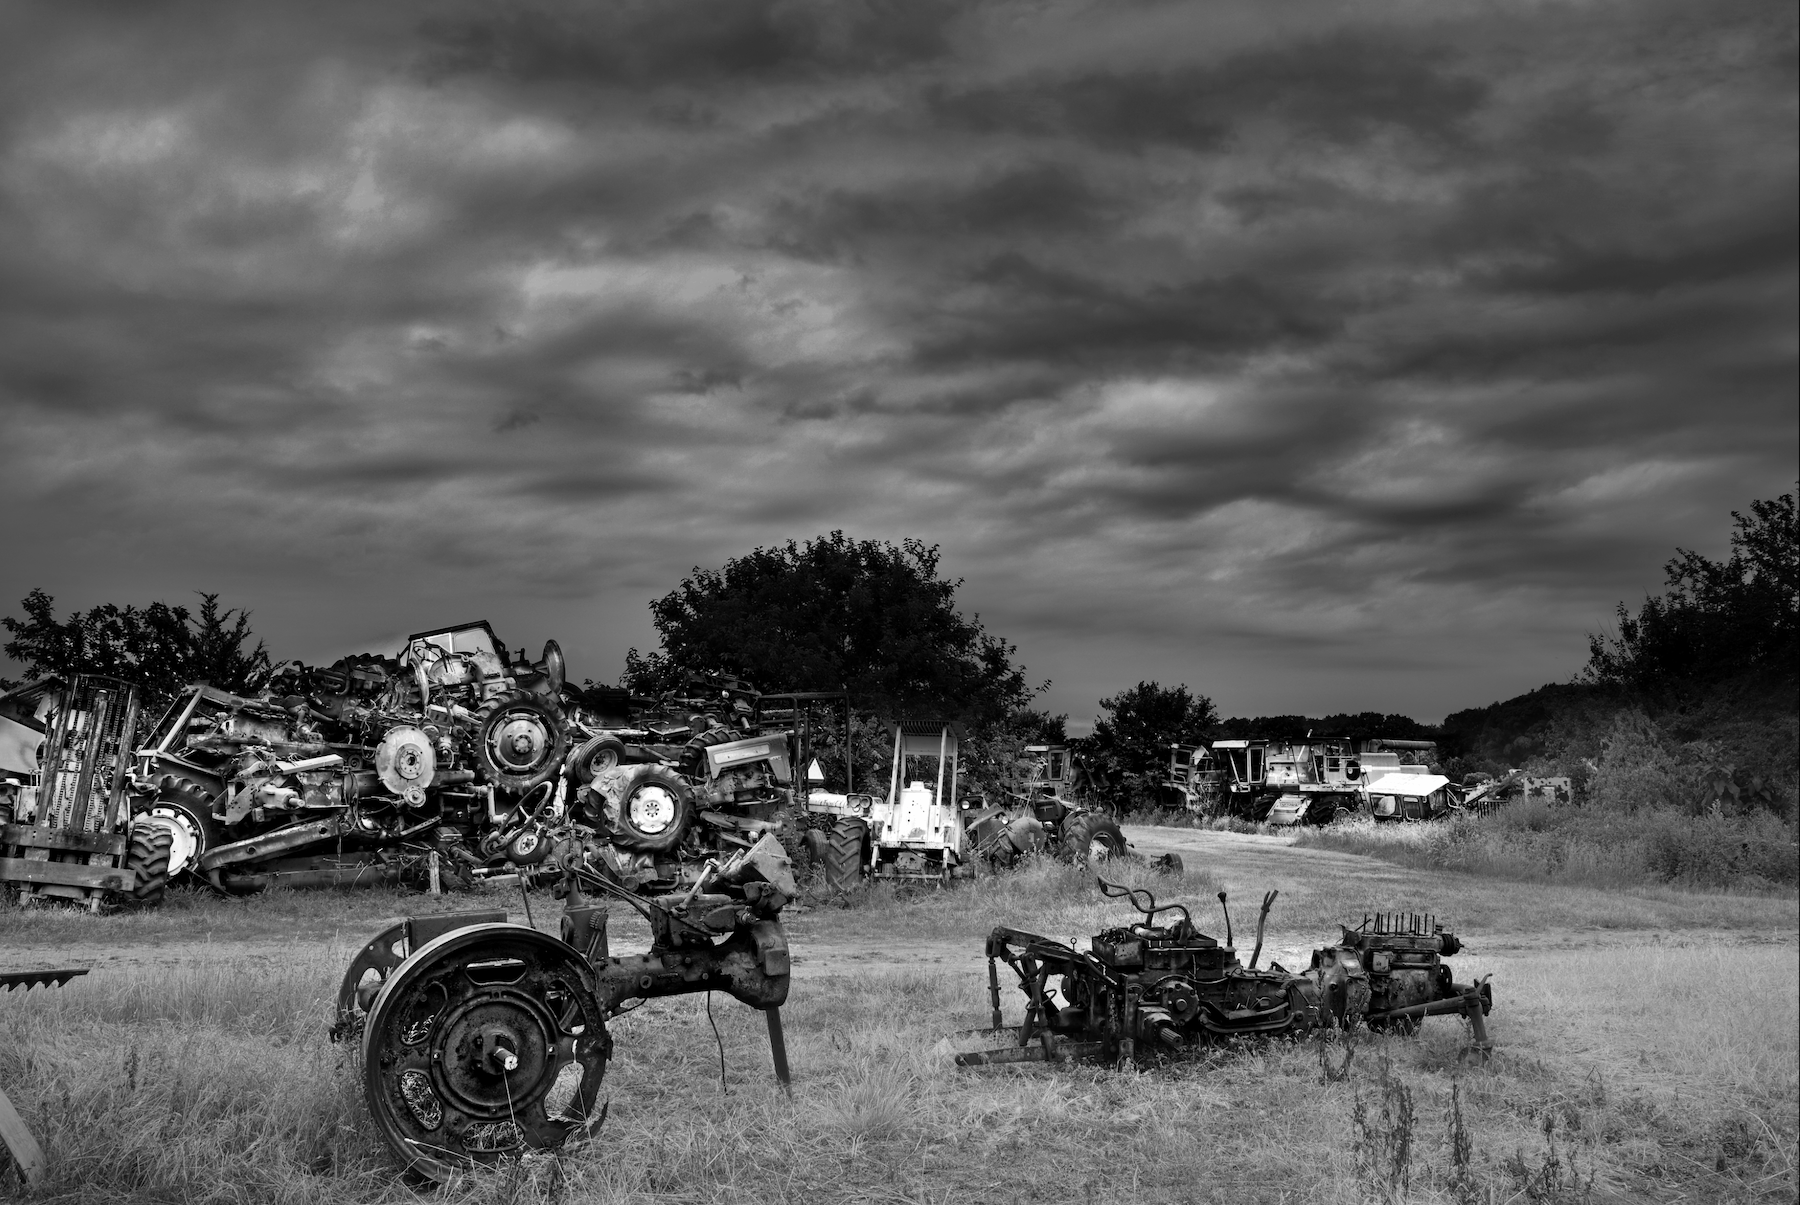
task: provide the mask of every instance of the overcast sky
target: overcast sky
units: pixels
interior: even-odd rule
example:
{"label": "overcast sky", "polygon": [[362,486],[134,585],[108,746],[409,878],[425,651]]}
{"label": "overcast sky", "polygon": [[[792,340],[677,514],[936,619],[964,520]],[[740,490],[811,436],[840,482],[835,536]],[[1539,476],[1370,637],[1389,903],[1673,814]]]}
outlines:
{"label": "overcast sky", "polygon": [[511,645],[560,639],[576,676],[616,679],[626,647],[655,645],[646,605],[694,566],[825,531],[939,544],[966,606],[1007,639],[1079,731],[1103,695],[1144,678],[1189,684],[1231,714],[1381,709],[1432,719],[1573,675],[1616,600],[1642,598],[1677,544],[1722,553],[1732,509],[1791,490],[1796,471],[1796,7],[1779,3],[1453,4],[763,2],[384,3],[4,4],[0,13],[0,497],[8,518],[0,606],[42,586],[66,608],[222,591],[279,654],[323,661],[427,626],[487,616]]}

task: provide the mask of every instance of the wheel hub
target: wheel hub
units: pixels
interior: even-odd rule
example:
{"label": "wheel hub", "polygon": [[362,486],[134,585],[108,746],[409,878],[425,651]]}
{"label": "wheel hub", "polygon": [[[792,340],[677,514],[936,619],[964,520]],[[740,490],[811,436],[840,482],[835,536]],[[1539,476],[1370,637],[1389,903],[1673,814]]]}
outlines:
{"label": "wheel hub", "polygon": [[555,1058],[555,1019],[548,1016],[540,1002],[517,992],[503,992],[473,1001],[452,1012],[434,1043],[440,1056],[434,1068],[436,1084],[447,1101],[468,1115],[489,1120],[507,1118],[548,1091],[554,1077],[544,1074]]}
{"label": "wheel hub", "polygon": [[498,761],[509,773],[529,772],[537,768],[542,761],[550,742],[540,722],[534,717],[521,716],[507,719],[497,729],[493,742]]}
{"label": "wheel hub", "polygon": [[166,807],[155,807],[148,814],[150,821],[171,834],[171,846],[168,876],[173,879],[194,864],[203,849],[203,839],[191,819],[175,809]]}
{"label": "wheel hub", "polygon": [[628,809],[628,813],[633,824],[638,830],[648,835],[656,835],[665,831],[673,821],[677,813],[676,801],[664,787],[651,785],[642,788],[632,796]]}

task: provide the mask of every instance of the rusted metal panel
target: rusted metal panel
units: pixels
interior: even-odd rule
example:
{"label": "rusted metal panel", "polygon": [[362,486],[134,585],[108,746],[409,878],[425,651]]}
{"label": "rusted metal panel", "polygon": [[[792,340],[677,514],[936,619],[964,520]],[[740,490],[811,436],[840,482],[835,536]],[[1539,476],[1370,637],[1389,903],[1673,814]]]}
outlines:
{"label": "rusted metal panel", "polygon": [[135,884],[136,874],[129,868],[85,865],[77,863],[44,861],[21,858],[0,858],[0,879],[23,883],[71,886],[117,892],[130,891]]}
{"label": "rusted metal panel", "polygon": [[124,834],[86,834],[22,824],[0,825],[0,846],[12,845],[40,849],[49,849],[116,856],[125,853],[129,838]]}

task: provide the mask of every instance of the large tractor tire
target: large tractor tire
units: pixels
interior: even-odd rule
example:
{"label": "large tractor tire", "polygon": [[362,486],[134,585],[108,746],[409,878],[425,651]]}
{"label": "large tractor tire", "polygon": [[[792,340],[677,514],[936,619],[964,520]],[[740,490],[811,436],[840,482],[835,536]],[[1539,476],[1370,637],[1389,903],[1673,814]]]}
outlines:
{"label": "large tractor tire", "polygon": [[1126,853],[1127,845],[1121,829],[1115,820],[1100,813],[1086,812],[1077,815],[1066,824],[1062,832],[1061,845],[1063,856],[1077,865],[1090,867],[1099,862],[1122,856]]}
{"label": "large tractor tire", "polygon": [[167,828],[172,838],[169,877],[173,882],[188,878],[199,880],[198,862],[202,855],[225,839],[220,822],[214,818],[212,802],[204,788],[190,779],[166,775],[160,780],[156,801],[136,819],[152,821]]}
{"label": "large tractor tire", "polygon": [[661,852],[676,848],[693,820],[695,811],[690,790],[678,774],[660,767],[647,768],[631,781],[619,802],[617,843],[626,848],[647,852]]}
{"label": "large tractor tire", "polygon": [[505,789],[522,794],[556,777],[567,751],[567,729],[553,707],[545,700],[528,692],[514,691],[486,704],[476,740],[478,756],[491,781]]}
{"label": "large tractor tire", "polygon": [[827,886],[834,890],[846,890],[857,885],[860,881],[866,857],[868,838],[867,823],[858,817],[839,816],[826,836],[823,864]]}
{"label": "large tractor tire", "polygon": [[175,836],[169,827],[153,820],[139,818],[131,826],[125,866],[135,872],[136,881],[129,895],[129,906],[142,908],[161,905],[169,882],[171,857]]}
{"label": "large tractor tire", "polygon": [[567,767],[578,783],[587,785],[601,772],[618,767],[626,758],[625,744],[615,736],[601,735],[592,738],[577,747],[568,757]]}

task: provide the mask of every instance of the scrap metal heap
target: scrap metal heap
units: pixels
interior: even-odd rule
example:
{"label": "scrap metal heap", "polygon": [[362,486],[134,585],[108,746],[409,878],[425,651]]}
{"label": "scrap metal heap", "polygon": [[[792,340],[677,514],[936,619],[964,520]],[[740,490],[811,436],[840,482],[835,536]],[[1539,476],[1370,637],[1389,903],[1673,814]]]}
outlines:
{"label": "scrap metal heap", "polygon": [[279,665],[258,698],[240,697],[203,684],[186,688],[155,727],[132,772],[141,814],[167,831],[172,841],[169,876],[191,873],[223,891],[389,881],[421,870],[427,855],[440,853],[446,874],[480,863],[479,840],[499,826],[521,797],[557,776],[568,748],[568,726],[563,711],[564,662],[555,641],[548,642],[539,661],[509,654],[485,621],[413,634],[399,657],[356,656],[319,669],[294,662]]}
{"label": "scrap metal heap", "polygon": [[[597,1130],[605,1112],[595,1104],[612,1046],[606,1022],[646,999],[718,990],[765,1013],[776,1073],[783,1085],[789,1078],[779,1008],[787,996],[791,965],[780,913],[797,892],[785,853],[772,835],[722,862],[712,862],[688,891],[658,894],[635,890],[615,880],[604,866],[578,864],[567,869],[567,902],[558,938],[531,927],[505,923],[502,912],[413,918],[377,935],[354,959],[341,984],[333,1039],[359,1041],[365,1101],[383,1139],[415,1172],[441,1182],[465,1166],[555,1147]],[[621,900],[644,916],[653,934],[650,950],[616,957],[609,950],[605,904],[589,902],[588,893]]]}
{"label": "scrap metal heap", "polygon": [[[1225,943],[1198,931],[1185,905],[1158,905],[1150,892],[1098,880],[1104,896],[1128,899],[1144,921],[1096,933],[1087,952],[1043,936],[1003,926],[994,930],[986,943],[993,1030],[1003,1031],[998,963],[1013,969],[1027,1001],[1014,1046],[956,1055],[958,1066],[1050,1061],[1147,1061],[1238,1038],[1300,1036],[1321,1028],[1352,1028],[1359,1020],[1372,1028],[1411,1032],[1426,1015],[1457,1013],[1471,1018],[1478,1050],[1489,1048],[1482,1017],[1492,1008],[1488,984],[1455,984],[1442,959],[1459,951],[1461,943],[1427,916],[1388,914],[1366,919],[1359,929],[1345,928],[1339,945],[1315,951],[1308,971],[1295,974],[1275,963],[1258,970],[1264,926],[1277,892],[1265,896],[1249,963],[1241,963],[1232,943],[1228,910]],[[1170,925],[1154,923],[1162,913],[1178,914]]]}

